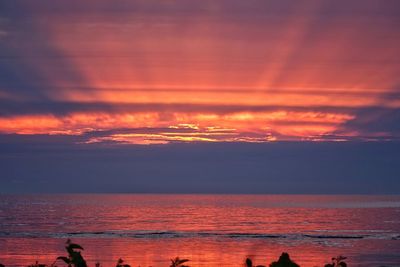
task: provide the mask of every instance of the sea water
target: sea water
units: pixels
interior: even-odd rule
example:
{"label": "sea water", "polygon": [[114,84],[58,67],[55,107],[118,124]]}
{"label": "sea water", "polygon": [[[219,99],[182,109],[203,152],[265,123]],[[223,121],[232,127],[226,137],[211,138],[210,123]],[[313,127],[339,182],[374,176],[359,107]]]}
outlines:
{"label": "sea water", "polygon": [[[82,254],[91,267],[98,261],[104,266],[114,266],[119,258],[132,266],[169,266],[171,257],[190,258],[189,266],[242,266],[246,257],[252,258],[255,264],[266,265],[277,259],[282,252],[288,252],[293,260],[302,266],[322,266],[338,255],[346,256],[349,266],[400,266],[400,196],[320,195],[201,195],[99,194],[75,195],[56,194],[52,195],[0,195],[0,263],[10,266],[26,266],[36,262],[51,264],[59,256],[66,256],[65,243],[68,238],[84,247]],[[63,262],[57,262],[57,266],[63,266]]]}

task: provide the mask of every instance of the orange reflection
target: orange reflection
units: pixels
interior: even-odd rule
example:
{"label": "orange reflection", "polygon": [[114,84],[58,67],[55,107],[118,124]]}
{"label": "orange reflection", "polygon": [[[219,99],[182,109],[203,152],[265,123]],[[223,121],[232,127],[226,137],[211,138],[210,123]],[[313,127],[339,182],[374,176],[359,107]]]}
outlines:
{"label": "orange reflection", "polygon": [[[254,259],[254,263],[266,265],[277,259],[283,251],[288,252],[294,260],[302,266],[324,266],[332,256],[343,255],[347,256],[349,265],[368,266],[375,263],[398,262],[398,241],[391,237],[397,236],[396,227],[392,222],[398,218],[396,208],[399,200],[398,196],[378,196],[298,195],[294,196],[282,195],[156,195],[114,194],[100,195],[84,194],[80,195],[52,195],[26,196],[23,207],[12,207],[11,210],[24,211],[24,223],[16,223],[22,220],[18,217],[10,217],[10,223],[3,225],[4,231],[10,231],[10,235],[0,237],[0,245],[2,249],[1,262],[7,266],[26,266],[38,260],[42,263],[51,264],[59,255],[65,255],[64,243],[67,237],[84,247],[83,255],[91,267],[98,261],[104,266],[114,266],[117,260],[121,257],[132,266],[169,266],[169,259],[177,256],[191,259],[190,266],[241,266],[246,256]],[[378,203],[395,205],[391,208],[368,208]],[[23,236],[19,233],[33,234],[35,238]],[[338,238],[342,237],[363,236],[366,238]],[[90,224],[81,218],[94,219]],[[380,250],[383,254],[373,254]],[[69,212],[65,218],[66,208]],[[52,211],[48,212],[50,206]]]}

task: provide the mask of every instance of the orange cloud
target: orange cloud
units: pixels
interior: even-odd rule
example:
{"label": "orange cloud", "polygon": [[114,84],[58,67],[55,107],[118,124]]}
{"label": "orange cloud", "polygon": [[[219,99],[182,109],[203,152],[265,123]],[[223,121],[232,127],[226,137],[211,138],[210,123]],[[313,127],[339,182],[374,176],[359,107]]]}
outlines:
{"label": "orange cloud", "polygon": [[[283,140],[290,138],[305,138],[309,136],[322,135],[331,133],[341,124],[353,118],[353,116],[343,114],[304,112],[275,111],[277,112],[242,112],[225,114],[211,113],[172,113],[167,116],[163,113],[152,112],[132,113],[75,113],[63,116],[46,115],[32,116],[18,116],[0,119],[0,132],[6,133],[29,134],[49,134],[80,135],[97,131],[110,131],[123,128],[126,133],[112,133],[108,136],[88,138],[87,142],[92,143],[104,141],[111,141],[127,143],[145,144],[166,143],[174,141],[185,142],[213,142],[222,141],[227,142],[238,141],[253,142]],[[130,129],[134,133],[129,133]],[[142,132],[138,133],[139,128]]]}

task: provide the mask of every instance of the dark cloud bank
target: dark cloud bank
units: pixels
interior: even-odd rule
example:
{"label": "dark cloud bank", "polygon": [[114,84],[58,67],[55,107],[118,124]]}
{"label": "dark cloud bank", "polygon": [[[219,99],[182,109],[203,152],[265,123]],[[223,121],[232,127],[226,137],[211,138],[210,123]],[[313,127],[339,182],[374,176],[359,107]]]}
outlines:
{"label": "dark cloud bank", "polygon": [[[340,194],[355,193],[378,194],[400,194],[400,141],[400,110],[396,107],[387,107],[385,103],[399,98],[399,87],[395,86],[378,98],[377,105],[358,108],[345,106],[325,107],[289,106],[286,110],[347,112],[356,116],[334,134],[338,135],[350,130],[369,136],[384,132],[393,142],[282,142],[259,144],[231,143],[207,144],[171,144],[159,146],[142,146],[107,144],[85,145],[80,143],[88,136],[0,135],[0,193],[59,193],[103,192],[144,193],[287,193]],[[204,10],[205,1],[165,1],[162,5],[157,1],[107,1],[85,2],[74,0],[61,2],[48,0],[40,2],[14,1],[0,1],[0,117],[39,114],[63,115],[78,112],[106,111],[111,112],[157,111],[161,112],[178,111],[190,112],[209,111],[224,113],[243,111],[278,110],[282,107],[264,106],[237,106],[169,104],[111,104],[106,102],[86,103],[62,101],[58,102],[52,98],[66,81],[82,87],[88,83],[82,74],[77,72],[72,60],[82,55],[70,55],[53,43],[53,37],[47,26],[60,21],[82,23],[106,22],[119,28],[125,20],[124,14],[130,17],[137,14],[145,17],[158,14],[177,19],[178,24],[198,14],[214,14],[218,20],[237,25],[260,27],[264,32],[264,25],[282,26],[282,19],[313,16],[313,21],[301,36],[303,41],[297,45],[282,70],[281,80],[288,79],[287,72],[296,66],[302,68],[317,43],[325,38],[330,24],[341,26],[344,31],[334,32],[343,45],[351,42],[351,48],[331,62],[317,56],[319,64],[332,64],[334,71],[343,66],[361,66],[366,69],[358,82],[363,83],[382,69],[392,84],[398,84],[399,57],[395,52],[399,42],[399,0],[376,1],[348,1],[345,6],[341,1],[315,1],[322,4],[316,13],[304,13],[290,1],[221,1],[221,5],[215,5],[215,1],[206,1],[213,10]],[[233,40],[242,38],[239,31],[227,36]],[[346,34],[348,29],[358,33],[350,40]],[[96,88],[84,87],[81,91],[92,93]],[[378,67],[372,73],[367,71],[369,65]],[[340,92],[337,97],[343,96],[346,92]],[[105,134],[94,132],[92,136]],[[353,86],[354,79],[348,81]]]}
{"label": "dark cloud bank", "polygon": [[257,144],[241,143],[195,144],[184,144],[180,143],[158,146],[126,146],[105,144],[101,146],[83,145],[70,145],[77,137],[44,136],[26,137],[9,135],[0,137],[0,193],[39,193],[43,192],[62,193],[185,193],[277,193],[346,194],[351,193],[374,194],[400,194],[400,142],[284,142]]}

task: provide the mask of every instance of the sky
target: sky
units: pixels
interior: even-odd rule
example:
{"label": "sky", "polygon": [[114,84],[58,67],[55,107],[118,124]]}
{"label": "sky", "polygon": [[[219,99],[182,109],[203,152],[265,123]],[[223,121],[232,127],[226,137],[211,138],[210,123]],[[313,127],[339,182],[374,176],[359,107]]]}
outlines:
{"label": "sky", "polygon": [[[156,0],[136,1],[76,0],[10,1],[0,0],[0,168],[0,192],[167,192],[234,193],[328,193],[334,192],[357,193],[400,193],[400,151],[400,1],[394,0],[332,1],[246,0]],[[75,186],[67,187],[68,181]]]}

